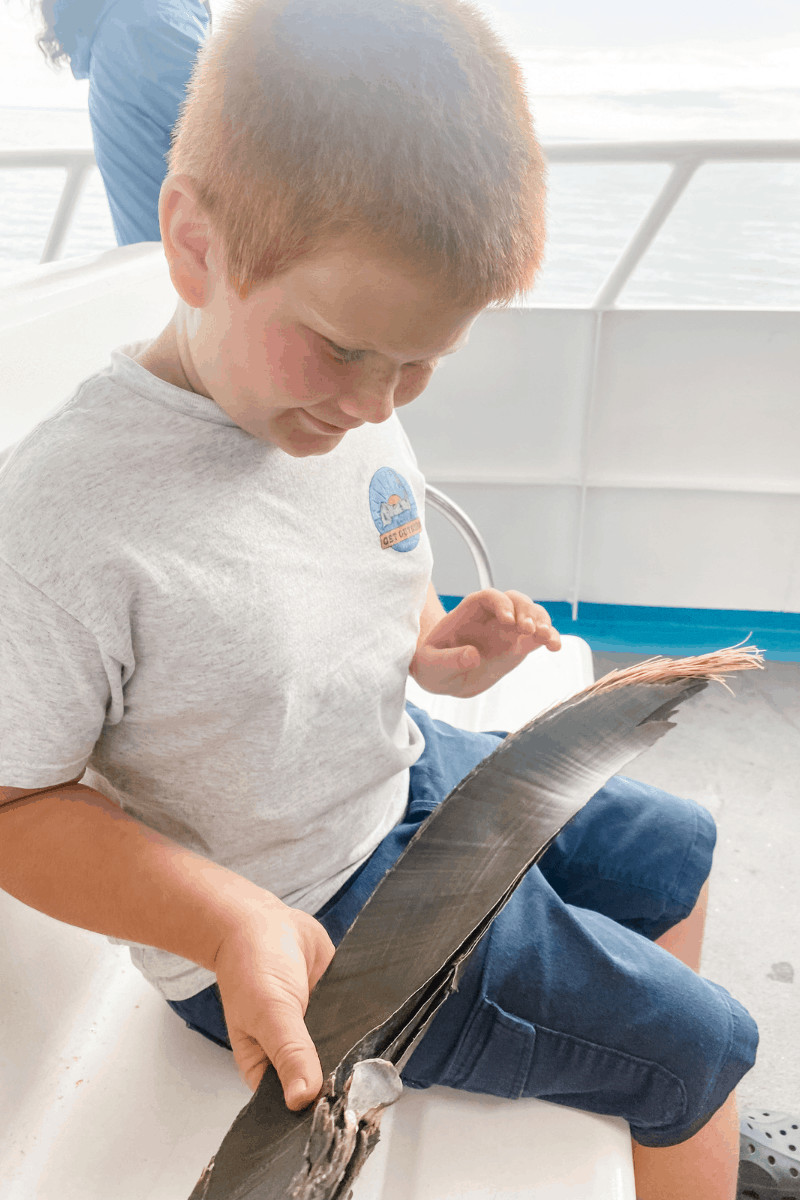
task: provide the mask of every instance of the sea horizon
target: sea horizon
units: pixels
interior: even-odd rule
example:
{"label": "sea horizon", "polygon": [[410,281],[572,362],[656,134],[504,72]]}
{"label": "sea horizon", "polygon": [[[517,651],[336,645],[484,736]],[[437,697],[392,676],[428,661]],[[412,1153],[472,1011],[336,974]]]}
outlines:
{"label": "sea horizon", "polygon": [[[750,42],[661,44],[630,46],[549,45],[536,48],[509,43],[520,61],[536,128],[542,142],[798,138],[797,46],[775,36]],[[619,299],[621,304],[762,307],[798,307],[798,171],[793,163],[708,164],[699,171]],[[529,300],[538,304],[588,304],[650,205],[669,169],[665,164],[552,164],[549,171],[549,239],[544,270]],[[74,81],[68,67],[57,73],[48,68],[32,41],[30,22],[24,29],[29,61],[0,76],[0,150],[30,147],[93,147],[87,103],[88,81]],[[65,176],[60,170],[0,170],[0,204],[5,218],[0,233],[0,281],[38,263]],[[117,245],[101,177],[95,169],[87,182],[63,256],[79,257]],[[11,19],[0,10],[0,28]],[[32,91],[31,79],[48,87]],[[20,22],[12,30],[19,39]]]}

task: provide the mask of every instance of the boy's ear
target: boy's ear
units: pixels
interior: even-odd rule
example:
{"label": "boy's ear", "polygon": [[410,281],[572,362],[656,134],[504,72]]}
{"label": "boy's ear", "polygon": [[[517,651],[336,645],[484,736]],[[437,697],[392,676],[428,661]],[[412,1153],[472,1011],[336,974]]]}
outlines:
{"label": "boy's ear", "polygon": [[191,307],[203,308],[210,300],[214,284],[215,271],[210,251],[213,234],[208,219],[199,206],[192,182],[184,175],[168,174],[162,184],[159,200],[159,219],[162,241],[173,284],[180,297]]}

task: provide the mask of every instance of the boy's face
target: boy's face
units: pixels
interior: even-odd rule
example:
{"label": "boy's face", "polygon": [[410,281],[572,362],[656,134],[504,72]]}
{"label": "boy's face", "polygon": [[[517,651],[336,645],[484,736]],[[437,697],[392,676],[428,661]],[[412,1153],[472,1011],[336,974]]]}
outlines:
{"label": "boy's face", "polygon": [[395,408],[408,404],[424,390],[439,359],[465,343],[469,327],[482,309],[455,303],[440,286],[377,251],[355,246],[338,246],[301,262],[242,301],[215,267],[213,242],[197,254],[198,242],[186,237],[186,246],[171,244],[164,238],[174,284],[185,302],[161,337],[138,358],[142,365],[171,382],[212,398],[244,431],[297,457],[326,454],[338,445],[349,428],[386,421]]}

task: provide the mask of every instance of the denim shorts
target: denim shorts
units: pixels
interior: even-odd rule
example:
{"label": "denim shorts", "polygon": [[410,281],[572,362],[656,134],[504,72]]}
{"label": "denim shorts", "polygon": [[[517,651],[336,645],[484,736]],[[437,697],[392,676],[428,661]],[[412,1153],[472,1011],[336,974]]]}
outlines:
{"label": "denim shorts", "polygon": [[[720,986],[700,977],[654,941],[690,913],[709,874],[716,836],[715,823],[704,807],[618,775],[591,798],[529,872],[475,950],[455,992],[445,1002],[402,1073],[405,1085],[421,1089],[435,1084],[508,1098],[531,1097],[628,1120],[634,1140],[645,1146],[671,1146],[692,1137],[720,1107],[755,1060],[758,1032],[749,1013]],[[404,819],[317,915],[336,945],[420,824],[463,777],[507,735],[502,731],[473,733],[456,729],[407,704],[426,741],[422,756],[410,770],[409,805]],[[217,983],[185,1001],[166,1001],[193,1029],[230,1050]]]}

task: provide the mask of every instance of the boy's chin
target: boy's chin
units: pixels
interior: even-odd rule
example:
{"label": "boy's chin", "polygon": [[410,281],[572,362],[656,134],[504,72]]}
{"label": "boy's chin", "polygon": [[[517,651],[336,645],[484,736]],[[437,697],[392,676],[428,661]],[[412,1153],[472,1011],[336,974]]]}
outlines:
{"label": "boy's chin", "polygon": [[293,457],[300,458],[315,456],[322,456],[330,452],[339,445],[346,431],[339,435],[329,435],[306,432],[282,430],[280,434],[276,431],[270,438],[271,442],[286,453]]}
{"label": "boy's chin", "polygon": [[325,439],[326,444],[324,445],[301,447],[294,444],[279,444],[279,448],[289,455],[296,458],[302,458],[314,456],[322,456],[332,451],[340,442],[341,438],[334,439]]}
{"label": "boy's chin", "polygon": [[294,419],[277,423],[277,427],[271,431],[271,439],[275,445],[294,457],[322,456],[328,453],[338,446],[347,431],[343,430],[337,433],[324,432],[315,428],[303,410],[295,410],[291,415]]}

